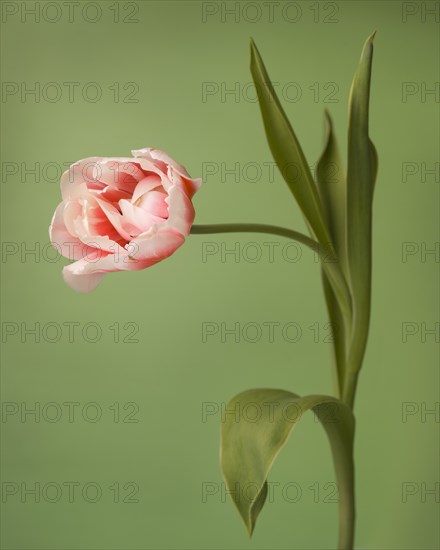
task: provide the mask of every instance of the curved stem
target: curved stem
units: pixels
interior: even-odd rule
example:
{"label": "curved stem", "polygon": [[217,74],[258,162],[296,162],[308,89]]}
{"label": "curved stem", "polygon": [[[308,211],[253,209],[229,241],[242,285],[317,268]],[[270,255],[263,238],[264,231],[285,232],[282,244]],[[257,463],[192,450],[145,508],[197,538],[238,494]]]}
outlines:
{"label": "curved stem", "polygon": [[278,226],[265,224],[245,223],[232,223],[228,224],[193,225],[191,229],[191,234],[208,234],[221,233],[250,232],[273,234],[295,240],[307,246],[317,253],[322,261],[322,266],[327,275],[341,306],[344,320],[348,326],[351,326],[351,298],[345,278],[341,271],[333,250],[328,247],[301,233],[290,229]]}
{"label": "curved stem", "polygon": [[301,233],[284,227],[264,224],[246,223],[232,223],[229,224],[192,225],[191,234],[204,234],[227,233],[245,232],[268,233],[292,239],[304,244],[322,256],[323,252],[318,242],[311,238]]}

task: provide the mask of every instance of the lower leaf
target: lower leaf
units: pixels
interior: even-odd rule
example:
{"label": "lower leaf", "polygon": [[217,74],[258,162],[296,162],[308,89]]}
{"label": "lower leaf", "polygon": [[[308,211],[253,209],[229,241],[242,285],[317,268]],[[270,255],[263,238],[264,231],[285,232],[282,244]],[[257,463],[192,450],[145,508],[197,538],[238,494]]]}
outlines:
{"label": "lower leaf", "polygon": [[318,417],[327,432],[332,451],[340,498],[340,531],[339,548],[343,550],[351,550],[353,541],[354,506],[353,487],[353,454],[354,418],[350,409],[338,399],[323,395],[313,395],[302,397],[288,391],[273,389],[253,389],[239,394],[228,403],[223,417],[221,440],[221,465],[227,488],[251,536],[267,495],[267,477],[277,456],[287,441],[297,423],[305,412],[312,409]]}

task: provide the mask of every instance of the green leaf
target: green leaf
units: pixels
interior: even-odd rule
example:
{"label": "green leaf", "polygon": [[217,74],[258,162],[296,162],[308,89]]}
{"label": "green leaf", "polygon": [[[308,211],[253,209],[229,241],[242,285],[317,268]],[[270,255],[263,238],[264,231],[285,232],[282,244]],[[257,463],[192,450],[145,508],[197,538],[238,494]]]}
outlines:
{"label": "green leaf", "polygon": [[347,203],[346,179],[333,129],[333,124],[329,113],[325,110],[326,132],[325,148],[318,162],[316,171],[318,187],[323,205],[327,223],[328,224],[338,259],[341,263],[343,271],[346,272],[347,243],[346,238],[346,201]]}
{"label": "green leaf", "polygon": [[348,143],[347,194],[347,249],[350,283],[353,299],[353,312],[354,322],[351,346],[348,360],[349,368],[344,391],[344,401],[353,404],[357,376],[362,363],[367,341],[370,315],[371,295],[372,245],[372,201],[377,168],[377,154],[368,134],[369,102],[374,32],[365,43],[353,81],[350,94]]}
{"label": "green leaf", "polygon": [[222,425],[221,448],[221,466],[228,489],[250,535],[254,529],[257,518],[265,502],[267,491],[267,476],[278,454],[286,443],[302,414],[311,408],[315,412],[326,430],[331,446],[339,491],[340,507],[340,548],[349,550],[353,541],[354,508],[353,483],[353,452],[354,418],[350,409],[339,400],[329,396],[315,395],[300,397],[288,391],[272,389],[256,389],[240,393],[229,402],[225,410]]}
{"label": "green leaf", "polygon": [[267,138],[272,154],[279,169],[295,198],[314,234],[322,245],[327,246],[332,243],[326,223],[320,199],[313,177],[302,149],[280,103],[255,43],[251,39],[251,71],[256,88]]}
{"label": "green leaf", "polygon": [[[284,112],[256,46],[251,39],[251,71],[256,88],[267,138],[271,151],[277,165],[303,213],[313,236],[315,236],[325,251],[329,252],[333,257],[335,250],[331,236],[326,222],[322,204],[316,185],[301,147],[293,130]],[[351,316],[351,299],[346,281],[339,264],[328,260],[323,267],[342,311],[344,311],[344,321],[349,324]],[[292,166],[298,169],[292,171]]]}
{"label": "green leaf", "polygon": [[[324,208],[327,223],[330,229],[337,257],[342,271],[347,276],[346,208],[346,179],[333,129],[332,120],[329,113],[325,111],[326,133],[324,150],[317,164],[316,172],[318,187]],[[322,274],[324,291],[329,317],[332,327],[333,339],[334,359],[336,366],[337,375],[338,395],[342,396],[346,367],[346,337],[344,327],[348,322],[344,323],[343,314],[335,294],[324,270]]]}
{"label": "green leaf", "polygon": [[346,376],[346,332],[344,318],[337,299],[326,274],[322,269],[322,279],[326,303],[330,321],[333,340],[333,357],[336,373],[336,395],[341,397],[343,393],[345,376]]}

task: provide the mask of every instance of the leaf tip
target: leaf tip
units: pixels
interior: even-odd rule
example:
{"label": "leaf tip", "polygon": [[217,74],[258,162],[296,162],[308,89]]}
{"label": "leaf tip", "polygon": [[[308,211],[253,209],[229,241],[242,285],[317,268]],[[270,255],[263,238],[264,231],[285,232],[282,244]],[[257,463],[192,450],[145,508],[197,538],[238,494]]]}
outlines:
{"label": "leaf tip", "polygon": [[375,29],[368,37],[365,42],[364,46],[364,50],[368,46],[372,48],[373,46],[374,39],[377,31]]}
{"label": "leaf tip", "polygon": [[260,56],[259,55],[258,49],[252,37],[250,37],[250,50],[251,66],[256,63],[256,59],[257,61]]}
{"label": "leaf tip", "polygon": [[254,40],[252,36],[251,36],[249,41],[251,54],[252,56],[257,50],[256,45]]}
{"label": "leaf tip", "polygon": [[247,520],[244,518],[246,520],[244,521],[247,533],[249,540],[253,539],[252,538],[255,526],[255,523],[253,523],[251,518],[249,516],[248,520]]}
{"label": "leaf tip", "polygon": [[333,121],[331,116],[328,110],[324,108],[324,143],[325,151],[329,145],[332,136],[333,130]]}
{"label": "leaf tip", "polygon": [[329,127],[331,129],[333,125],[332,117],[331,117],[330,113],[326,107],[324,110],[324,116],[326,123]]}

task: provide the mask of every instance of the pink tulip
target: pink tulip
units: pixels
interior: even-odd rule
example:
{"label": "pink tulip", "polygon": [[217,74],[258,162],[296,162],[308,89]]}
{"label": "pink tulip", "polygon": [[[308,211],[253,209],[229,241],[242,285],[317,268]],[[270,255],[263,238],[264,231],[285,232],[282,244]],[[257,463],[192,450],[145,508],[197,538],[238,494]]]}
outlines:
{"label": "pink tulip", "polygon": [[112,158],[90,157],[73,164],[61,177],[62,202],[56,209],[49,228],[51,242],[63,256],[76,261],[63,269],[64,280],[74,289],[81,292],[89,292],[95,288],[106,273],[120,271],[145,269],[170,256],[184,243],[193,223],[195,214],[191,199],[202,183],[201,179],[192,179],[184,168],[160,150],[147,148],[133,151],[134,158]]}

